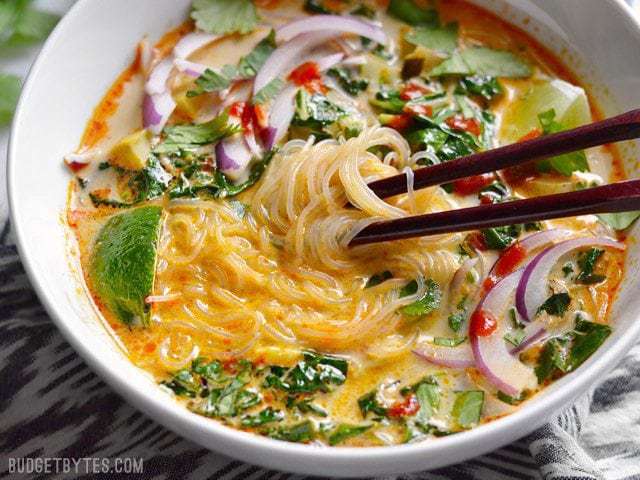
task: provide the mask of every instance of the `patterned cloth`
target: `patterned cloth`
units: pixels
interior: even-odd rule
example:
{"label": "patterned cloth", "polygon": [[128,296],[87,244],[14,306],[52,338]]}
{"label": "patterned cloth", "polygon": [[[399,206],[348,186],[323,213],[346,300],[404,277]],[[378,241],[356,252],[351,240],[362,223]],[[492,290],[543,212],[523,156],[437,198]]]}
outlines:
{"label": "patterned cloth", "polygon": [[[297,479],[302,477],[262,469],[212,453],[166,430],[126,403],[97,377],[82,361],[62,337],[43,309],[30,285],[16,252],[15,243],[7,217],[6,195],[3,181],[0,185],[0,302],[0,458],[0,478],[7,474],[10,458],[39,457],[62,457],[143,458],[145,472],[138,478],[239,479]],[[404,479],[476,479],[489,480],[514,479],[608,479],[640,479],[640,344],[602,383],[554,420],[528,437],[504,448],[461,464],[430,472],[400,477]],[[15,60],[0,51],[0,69],[24,74],[28,65],[24,60]],[[40,2],[62,13],[72,0],[52,0]],[[8,133],[0,131],[0,168],[5,169],[5,150]],[[51,478],[50,474],[42,474],[39,478]],[[88,474],[79,478],[96,478]],[[120,478],[110,473],[108,478]],[[122,475],[128,479],[137,475]]]}

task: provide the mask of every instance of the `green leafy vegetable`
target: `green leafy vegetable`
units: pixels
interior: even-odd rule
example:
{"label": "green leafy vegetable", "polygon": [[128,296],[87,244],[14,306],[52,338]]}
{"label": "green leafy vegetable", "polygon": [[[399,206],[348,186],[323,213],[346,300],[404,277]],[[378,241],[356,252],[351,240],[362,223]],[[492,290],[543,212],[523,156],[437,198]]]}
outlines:
{"label": "green leafy vegetable", "polygon": [[405,35],[405,40],[413,45],[422,46],[430,50],[451,54],[457,48],[458,40],[458,23],[451,23],[442,27],[435,27],[425,26],[417,27]]}
{"label": "green leafy vegetable", "polygon": [[268,431],[267,435],[272,438],[285,441],[299,443],[306,443],[311,441],[316,437],[316,432],[312,422],[308,420],[294,425],[281,427]]}
{"label": "green leafy vegetable", "polygon": [[504,340],[516,347],[520,345],[526,336],[526,333],[524,329],[517,329],[504,335]]}
{"label": "green leafy vegetable", "polygon": [[328,412],[319,406],[312,403],[311,400],[304,400],[293,404],[301,413],[313,414],[322,417],[328,417]]}
{"label": "green leafy vegetable", "polygon": [[466,77],[461,79],[455,91],[457,94],[472,95],[476,95],[480,96],[489,102],[503,93],[503,89],[497,78],[490,76],[474,75],[476,76]]}
{"label": "green leafy vegetable", "polygon": [[568,293],[563,292],[551,295],[538,309],[537,313],[546,312],[550,315],[562,317],[566,312],[571,302],[571,298]]}
{"label": "green leafy vegetable", "polygon": [[455,338],[435,337],[432,342],[436,345],[446,347],[455,347],[465,342],[467,337]]}
{"label": "green leafy vegetable", "polygon": [[12,44],[27,44],[44,41],[48,36],[56,25],[60,18],[58,15],[53,14],[35,9],[28,6],[19,16],[15,24],[13,34],[9,41]]}
{"label": "green leafy vegetable", "polygon": [[229,66],[224,67],[228,67],[216,72],[208,67],[205,72],[198,77],[195,82],[195,88],[187,92],[187,97],[191,98],[202,94],[220,91],[227,89],[231,84],[235,76],[236,72],[234,68]]}
{"label": "green leafy vegetable", "polygon": [[428,428],[428,423],[434,412],[439,407],[440,397],[439,387],[436,381],[426,381],[418,384],[417,388],[415,390],[416,397],[420,406],[420,410],[416,413],[415,422],[418,423],[424,429]]}
{"label": "green leafy vegetable", "polygon": [[336,357],[321,355],[311,352],[305,352],[303,361],[299,362],[292,368],[288,370],[277,367],[270,367],[270,373],[265,377],[264,386],[279,389],[289,393],[313,393],[318,391],[325,392],[331,391],[334,386],[341,385],[345,382],[348,370],[348,364],[346,360]]}
{"label": "green leafy vegetable", "polygon": [[508,395],[501,391],[498,391],[497,396],[498,399],[503,402],[510,405],[518,405],[523,402],[526,398],[526,394],[524,392],[518,397],[513,397]]}
{"label": "green leafy vegetable", "polygon": [[267,408],[254,415],[246,415],[242,418],[241,423],[244,426],[248,427],[252,427],[261,426],[270,423],[279,422],[283,420],[284,416],[283,412],[276,410],[271,407],[267,407]]}
{"label": "green leafy vegetable", "polygon": [[370,277],[365,286],[365,288],[370,288],[376,286],[393,277],[392,273],[389,270],[377,273]]}
{"label": "green leafy vegetable", "polygon": [[594,284],[599,283],[605,280],[606,276],[599,274],[595,274],[594,271],[597,263],[605,252],[603,249],[592,248],[591,249],[581,254],[578,259],[578,266],[580,267],[581,271],[576,278],[576,282],[584,284]]}
{"label": "green leafy vegetable", "polygon": [[482,410],[484,402],[484,391],[471,391],[457,392],[456,399],[452,410],[452,414],[461,428],[469,428],[478,424],[480,420]]}
{"label": "green leafy vegetable", "polygon": [[300,89],[296,96],[296,112],[292,123],[295,125],[308,127],[319,130],[328,125],[335,122],[341,117],[345,115],[344,110],[335,104],[329,101],[324,95],[316,93],[310,94],[304,89]]}
{"label": "green leafy vegetable", "polygon": [[625,230],[631,226],[640,216],[640,211],[634,211],[630,212],[624,212],[608,214],[599,214],[598,216],[600,220],[614,229],[620,231]]}
{"label": "green leafy vegetable", "polygon": [[458,312],[460,313],[453,314],[448,317],[448,324],[451,329],[455,332],[458,332],[461,328],[466,318],[466,316],[464,312]]}
{"label": "green leafy vegetable", "polygon": [[171,126],[164,129],[164,140],[154,149],[154,153],[169,155],[176,154],[182,151],[189,151],[204,145],[212,144],[217,142],[240,131],[240,127],[230,123],[228,113],[224,112],[212,120],[208,122],[200,124],[191,124]]}
{"label": "green leafy vegetable", "polygon": [[[554,171],[565,176],[571,176],[573,172],[580,171],[584,172],[589,170],[587,159],[583,151],[569,153],[536,162],[537,167],[539,171],[544,172]],[[556,114],[555,110],[552,109],[539,114],[538,118],[543,131],[544,135],[556,133],[567,129],[555,120]]]}
{"label": "green leafy vegetable", "polygon": [[[420,317],[427,315],[440,307],[442,293],[439,284],[431,279],[427,279],[426,282],[426,290],[423,296],[418,300],[401,308],[401,312],[407,316]],[[415,280],[404,286],[399,295],[403,297],[415,294],[418,288],[418,284]]]}
{"label": "green leafy vegetable", "polygon": [[378,402],[377,397],[377,389],[364,395],[358,399],[358,405],[360,409],[363,418],[367,418],[368,414],[371,413],[376,416],[385,418],[388,414],[388,410]]}
{"label": "green leafy vegetable", "polygon": [[370,429],[373,425],[356,425],[340,424],[332,431],[328,438],[328,441],[331,446],[333,446],[343,442],[346,440],[355,436],[358,436]]}
{"label": "green leafy vegetable", "polygon": [[200,29],[213,34],[224,35],[234,33],[246,34],[252,32],[255,28],[259,20],[255,6],[251,0],[193,0],[193,6],[192,17],[196,22],[196,26]]}
{"label": "green leafy vegetable", "polygon": [[439,16],[437,11],[433,9],[426,9],[419,6],[412,0],[390,0],[388,7],[388,12],[390,15],[411,25],[427,25],[435,27],[439,26]]}
{"label": "green leafy vegetable", "polygon": [[276,35],[274,30],[271,30],[269,34],[257,44],[255,48],[247,55],[241,58],[238,65],[238,75],[242,78],[248,79],[255,76],[276,48]]}
{"label": "green leafy vegetable", "polygon": [[349,94],[353,96],[358,95],[361,91],[365,91],[368,87],[369,83],[367,79],[360,79],[354,78],[354,75],[348,69],[336,67],[328,70],[328,74],[338,80],[341,87]]}
{"label": "green leafy vegetable", "polygon": [[304,5],[304,10],[310,13],[315,14],[339,14],[339,12],[333,10],[325,6],[323,0],[305,0]]}
{"label": "green leafy vegetable", "polygon": [[432,70],[429,74],[431,76],[447,76],[451,75],[470,76],[477,75],[494,77],[517,78],[523,78],[530,77],[532,73],[531,67],[511,52],[493,49],[485,47],[473,47],[460,51],[454,52],[451,57],[443,62]]}
{"label": "green leafy vegetable", "polygon": [[146,327],[149,323],[150,309],[145,300],[152,292],[154,283],[158,241],[162,215],[162,208],[157,206],[148,206],[130,210],[124,213],[111,217],[98,233],[90,262],[88,275],[92,286],[100,301],[123,323],[130,326],[139,323]]}
{"label": "green leafy vegetable", "polygon": [[160,197],[167,189],[172,178],[170,174],[163,169],[156,157],[152,155],[149,160],[146,167],[132,177],[128,184],[135,195],[134,203],[138,203]]}
{"label": "green leafy vegetable", "polygon": [[2,126],[9,123],[12,117],[20,95],[21,83],[19,78],[13,75],[1,74],[0,72],[0,126]]}
{"label": "green leafy vegetable", "polygon": [[496,250],[503,250],[510,246],[520,235],[522,231],[522,225],[513,225],[511,226],[499,227],[482,230],[483,237],[488,248]]}

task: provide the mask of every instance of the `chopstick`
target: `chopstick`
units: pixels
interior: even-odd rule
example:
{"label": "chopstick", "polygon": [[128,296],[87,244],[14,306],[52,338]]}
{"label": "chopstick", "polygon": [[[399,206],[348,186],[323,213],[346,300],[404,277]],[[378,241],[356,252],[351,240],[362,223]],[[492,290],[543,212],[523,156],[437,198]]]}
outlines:
{"label": "chopstick", "polygon": [[350,242],[349,247],[387,241],[447,233],[451,233],[505,226],[514,224],[525,223],[590,214],[622,212],[640,210],[640,180],[631,180],[573,192],[544,196],[528,199],[415,216],[379,222],[366,227]]}
{"label": "chopstick", "polygon": [[[519,165],[532,160],[551,157],[583,149],[640,137],[640,108],[606,120],[597,122],[573,129],[478,153],[447,162],[414,170],[414,189],[418,189],[450,182],[457,179],[495,171]],[[405,174],[401,174],[370,183],[369,186],[378,197],[384,198],[407,192],[407,178]]]}

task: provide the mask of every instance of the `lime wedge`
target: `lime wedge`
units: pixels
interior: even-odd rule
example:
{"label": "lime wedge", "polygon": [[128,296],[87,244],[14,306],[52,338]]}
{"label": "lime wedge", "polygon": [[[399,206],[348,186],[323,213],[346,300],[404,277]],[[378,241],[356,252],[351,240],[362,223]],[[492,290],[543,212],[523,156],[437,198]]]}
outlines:
{"label": "lime wedge", "polygon": [[554,80],[534,84],[524,95],[509,106],[504,114],[502,132],[502,143],[507,144],[516,142],[534,130],[540,128],[538,114],[554,109],[556,113],[555,120],[568,129],[574,128],[592,122],[591,112],[585,91],[581,88],[561,80]]}
{"label": "lime wedge", "polygon": [[97,236],[89,269],[89,280],[100,301],[120,320],[128,326],[140,324],[146,327],[149,323],[150,310],[144,299],[150,295],[153,289],[157,256],[157,246],[162,216],[162,208],[158,206],[147,206],[128,211],[111,217],[103,227]]}

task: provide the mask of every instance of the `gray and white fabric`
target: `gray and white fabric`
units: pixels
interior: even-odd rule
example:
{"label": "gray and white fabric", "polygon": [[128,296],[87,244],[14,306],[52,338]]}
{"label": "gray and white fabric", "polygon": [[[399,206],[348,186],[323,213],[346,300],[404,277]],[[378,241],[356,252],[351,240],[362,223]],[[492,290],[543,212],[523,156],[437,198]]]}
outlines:
{"label": "gray and white fabric", "polygon": [[[15,241],[7,216],[7,202],[3,178],[0,194],[0,478],[8,474],[9,459],[30,457],[103,458],[129,457],[143,459],[144,471],[138,478],[173,479],[296,479],[301,477],[280,472],[268,471],[213,453],[170,432],[127,404],[90,370],[61,336],[43,309],[30,285],[16,252]],[[640,479],[640,344],[629,353],[620,365],[593,390],[551,422],[528,437],[504,448],[461,464],[429,472],[400,477],[404,479],[475,479],[490,480],[511,479],[596,480]],[[0,52],[0,71],[10,71],[24,75],[35,52],[20,52],[21,58],[14,57],[17,52]],[[63,12],[74,0],[41,0],[42,6]],[[0,131],[0,168],[5,171],[5,153],[8,131]],[[42,474],[40,478],[51,478],[51,474]],[[79,478],[97,478],[88,474]],[[110,473],[108,478],[120,478]],[[133,479],[137,475],[122,475]]]}

